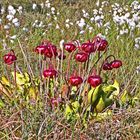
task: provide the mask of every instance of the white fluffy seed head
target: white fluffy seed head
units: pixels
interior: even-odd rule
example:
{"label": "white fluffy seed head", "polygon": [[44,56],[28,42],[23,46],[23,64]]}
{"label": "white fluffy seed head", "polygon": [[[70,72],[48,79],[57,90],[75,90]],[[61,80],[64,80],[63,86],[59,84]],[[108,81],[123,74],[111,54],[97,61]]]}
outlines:
{"label": "white fluffy seed head", "polygon": [[59,44],[60,44],[60,48],[63,52],[64,43],[65,41],[62,39]]}

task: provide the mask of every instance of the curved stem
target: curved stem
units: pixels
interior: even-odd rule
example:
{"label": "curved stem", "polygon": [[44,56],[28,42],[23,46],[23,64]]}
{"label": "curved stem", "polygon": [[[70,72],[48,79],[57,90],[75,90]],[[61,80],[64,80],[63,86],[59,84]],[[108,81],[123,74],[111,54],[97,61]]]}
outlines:
{"label": "curved stem", "polygon": [[14,56],[15,54],[15,53],[13,49],[9,50],[13,53]]}
{"label": "curved stem", "polygon": [[17,86],[16,79],[16,62],[14,62],[14,80],[15,88]]}
{"label": "curved stem", "polygon": [[99,74],[100,76],[104,63],[111,57],[113,57],[115,61],[115,56],[113,55],[109,55],[103,62],[99,70]]}
{"label": "curved stem", "polygon": [[[63,56],[64,50],[62,48],[61,56],[61,58],[60,69],[61,74],[63,71]],[[61,77],[61,79],[63,82],[62,78],[62,74]]]}
{"label": "curved stem", "polygon": [[81,71],[82,67],[81,63],[79,63],[79,77],[81,75]]}
{"label": "curved stem", "polygon": [[104,53],[101,55],[100,56],[96,61],[91,68],[89,72],[89,75],[91,73],[94,67],[99,61],[106,52],[105,50]]}
{"label": "curved stem", "polygon": [[66,78],[70,77],[69,76],[70,64],[71,58],[73,53],[72,51],[69,55],[68,61],[68,65],[66,74]]}
{"label": "curved stem", "polygon": [[115,56],[113,55],[109,55],[105,60],[106,62],[108,58],[109,59],[111,57],[113,57],[115,61]]}
{"label": "curved stem", "polygon": [[77,40],[73,40],[73,42],[75,42],[78,47],[80,46],[80,42]]}

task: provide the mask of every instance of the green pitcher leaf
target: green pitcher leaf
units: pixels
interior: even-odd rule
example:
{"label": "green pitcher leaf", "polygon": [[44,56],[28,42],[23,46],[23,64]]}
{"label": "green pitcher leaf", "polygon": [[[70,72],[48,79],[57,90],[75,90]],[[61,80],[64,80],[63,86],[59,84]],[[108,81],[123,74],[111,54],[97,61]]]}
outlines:
{"label": "green pitcher leaf", "polygon": [[[16,79],[17,85],[24,85],[26,81],[26,80],[23,74],[21,74],[17,72],[16,73]],[[12,76],[14,77],[14,72],[12,72]]]}
{"label": "green pitcher leaf", "polygon": [[72,116],[73,112],[72,108],[67,104],[66,103],[65,116],[67,119],[68,120],[70,120]]}
{"label": "green pitcher leaf", "polygon": [[0,101],[0,108],[3,108],[5,105],[3,101],[2,100],[1,98]]}
{"label": "green pitcher leaf", "polygon": [[29,94],[28,95],[30,98],[31,99],[37,100],[37,88],[31,87],[29,89]]}
{"label": "green pitcher leaf", "polygon": [[98,116],[96,116],[96,121],[100,122],[109,117],[110,116],[111,117],[113,113],[111,112],[113,111],[109,110],[107,111],[102,113],[98,113]]}
{"label": "green pitcher leaf", "polygon": [[130,100],[132,98],[129,93],[125,90],[121,95],[121,99],[120,97],[122,104],[123,104]]}
{"label": "green pitcher leaf", "polygon": [[79,102],[77,101],[76,101],[72,103],[72,109],[75,111],[73,112],[77,112],[80,106]]}
{"label": "green pitcher leaf", "polygon": [[98,103],[103,92],[102,87],[101,85],[97,86],[99,87],[93,88],[88,92],[88,101],[90,105],[91,103],[92,108],[95,108]]}
{"label": "green pitcher leaf", "polygon": [[106,97],[108,98],[112,93],[112,92],[116,90],[116,88],[112,85],[107,86],[103,87],[103,91],[104,91]]}
{"label": "green pitcher leaf", "polygon": [[[113,99],[110,99],[102,96],[99,101],[99,102],[96,107],[96,111],[98,112],[102,112],[102,111],[113,103]],[[104,92],[104,94],[105,94],[105,93]]]}
{"label": "green pitcher leaf", "polygon": [[[22,86],[20,85],[25,85],[26,86],[30,85],[30,78],[28,73],[23,73],[23,74],[16,72],[16,81],[17,85]],[[14,72],[12,72],[12,76],[14,77]]]}
{"label": "green pitcher leaf", "polygon": [[1,79],[1,83],[4,85],[10,86],[10,82],[8,80],[4,75]]}
{"label": "green pitcher leaf", "polygon": [[[119,87],[119,83],[115,80],[113,85],[105,86],[104,85],[103,90],[106,94],[106,96],[107,98],[111,96],[112,95],[112,96],[115,95],[117,96],[118,95],[120,90]],[[111,97],[111,98],[112,98],[113,97]]]}

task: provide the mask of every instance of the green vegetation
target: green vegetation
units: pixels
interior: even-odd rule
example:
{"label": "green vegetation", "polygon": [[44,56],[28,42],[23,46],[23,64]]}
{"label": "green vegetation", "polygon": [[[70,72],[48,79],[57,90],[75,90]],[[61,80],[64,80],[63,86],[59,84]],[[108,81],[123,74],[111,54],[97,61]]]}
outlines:
{"label": "green vegetation", "polygon": [[[97,139],[101,140],[107,139],[111,140],[118,139],[140,139],[140,79],[140,21],[140,3],[130,0],[102,2],[103,0],[98,1],[92,0],[79,0],[75,1],[69,0],[63,1],[59,0],[46,2],[41,0],[30,1],[26,0],[6,0],[1,2],[0,27],[0,88],[0,140],[20,139],[35,140],[59,139],[88,140]],[[102,52],[100,54],[94,53],[90,58],[89,64],[81,65],[73,60],[66,51],[66,60],[63,61],[63,70],[67,72],[69,69],[69,74],[77,73],[86,78],[90,72],[91,67],[95,64],[95,72],[100,73],[101,66],[104,61],[109,55],[113,55],[117,59],[122,60],[122,66],[118,69],[114,69],[110,71],[102,71],[101,76],[104,83],[96,87],[92,87],[86,82],[81,85],[75,86],[70,85],[70,90],[65,81],[70,82],[65,78],[65,73],[59,76],[57,80],[49,79],[42,77],[44,68],[49,68],[53,65],[60,67],[58,71],[62,72],[61,66],[61,62],[56,59],[47,59],[35,52],[34,49],[44,41],[49,41],[57,47],[59,53],[61,50],[61,42],[74,42],[79,39],[80,44],[91,40],[99,34],[104,35],[109,45],[106,53]],[[17,59],[14,64],[8,65],[4,63],[3,56],[13,49]],[[61,93],[63,101],[59,105],[59,99],[54,100],[54,96],[59,97]],[[96,64],[96,60],[103,54],[101,60]],[[14,9],[7,7],[11,4]],[[111,57],[108,61],[113,61]],[[87,70],[85,65],[89,66]],[[69,63],[72,68],[69,68]],[[54,89],[55,86],[59,89]]]}

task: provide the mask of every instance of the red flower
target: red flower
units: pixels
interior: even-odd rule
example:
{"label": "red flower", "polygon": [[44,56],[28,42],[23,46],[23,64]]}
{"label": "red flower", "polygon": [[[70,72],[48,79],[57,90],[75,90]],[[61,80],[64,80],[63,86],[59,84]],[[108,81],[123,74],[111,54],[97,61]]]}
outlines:
{"label": "red flower", "polygon": [[57,56],[57,49],[55,45],[52,45],[49,41],[45,41],[40,44],[42,45],[40,45],[35,48],[35,52],[39,53],[46,56],[47,57],[52,58],[54,55],[54,57]]}
{"label": "red flower", "polygon": [[46,57],[52,58],[54,55],[54,57],[57,56],[58,52],[57,54],[57,50],[56,46],[50,44],[50,45],[47,46],[45,51],[44,54]]}
{"label": "red flower", "polygon": [[77,86],[83,82],[83,79],[79,76],[71,76],[69,79],[69,83],[73,86]]}
{"label": "red flower", "polygon": [[43,74],[45,78],[47,77],[51,77],[50,78],[56,77],[57,73],[57,71],[53,69],[49,68],[50,69],[44,70]]}
{"label": "red flower", "polygon": [[115,60],[111,62],[111,67],[114,68],[120,68],[118,67],[122,66],[122,61],[120,60]]}
{"label": "red flower", "polygon": [[106,62],[103,64],[103,70],[112,70],[112,67],[110,63]]}
{"label": "red flower", "polygon": [[64,46],[65,50],[69,52],[69,53],[75,50],[76,48],[76,46],[74,44],[70,43],[65,43]]}
{"label": "red flower", "polygon": [[88,78],[88,82],[91,86],[95,88],[96,87],[102,83],[102,78],[98,75],[94,75],[96,76],[89,76]]}
{"label": "red flower", "polygon": [[108,43],[105,39],[98,36],[96,36],[93,40],[93,45],[94,43],[95,50],[102,51],[103,51],[107,48],[108,44]]}
{"label": "red flower", "polygon": [[80,62],[86,62],[89,56],[87,53],[83,52],[80,52],[75,55],[75,59]]}
{"label": "red flower", "polygon": [[82,44],[81,49],[87,53],[90,53],[95,52],[94,44],[90,42],[88,43],[84,43]]}
{"label": "red flower", "polygon": [[9,53],[4,55],[3,57],[4,61],[7,65],[11,65],[13,63],[15,63],[13,62],[17,60],[17,58],[13,52],[9,52]]}
{"label": "red flower", "polygon": [[45,45],[40,45],[35,48],[35,52],[39,53],[40,54],[44,54],[46,50],[47,46]]}

